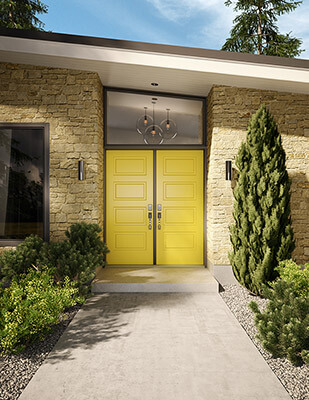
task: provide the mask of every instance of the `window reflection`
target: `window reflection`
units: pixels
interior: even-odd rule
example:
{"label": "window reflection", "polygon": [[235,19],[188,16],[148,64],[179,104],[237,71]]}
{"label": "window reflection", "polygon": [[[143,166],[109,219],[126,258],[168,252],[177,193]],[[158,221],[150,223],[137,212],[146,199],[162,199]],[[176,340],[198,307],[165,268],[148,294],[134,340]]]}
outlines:
{"label": "window reflection", "polygon": [[32,233],[43,237],[43,192],[44,170],[43,150],[44,142],[44,128],[0,127],[0,239],[23,239],[27,236]]}
{"label": "window reflection", "polygon": [[153,94],[148,94],[128,93],[121,91],[107,91],[107,111],[106,115],[107,121],[106,144],[113,144],[124,145],[128,144],[143,145],[147,144],[156,145],[191,145],[203,143],[203,101],[199,99],[180,98]]}

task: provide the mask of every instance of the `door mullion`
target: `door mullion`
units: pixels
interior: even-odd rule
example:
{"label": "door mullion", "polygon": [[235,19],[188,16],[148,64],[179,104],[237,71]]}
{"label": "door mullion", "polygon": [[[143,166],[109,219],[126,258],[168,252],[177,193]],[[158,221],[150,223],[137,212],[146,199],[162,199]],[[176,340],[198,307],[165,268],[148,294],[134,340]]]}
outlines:
{"label": "door mullion", "polygon": [[156,265],[156,249],[157,245],[156,241],[157,223],[157,173],[157,169],[156,171],[157,165],[157,159],[156,161],[157,156],[157,152],[155,149],[153,152],[153,264]]}

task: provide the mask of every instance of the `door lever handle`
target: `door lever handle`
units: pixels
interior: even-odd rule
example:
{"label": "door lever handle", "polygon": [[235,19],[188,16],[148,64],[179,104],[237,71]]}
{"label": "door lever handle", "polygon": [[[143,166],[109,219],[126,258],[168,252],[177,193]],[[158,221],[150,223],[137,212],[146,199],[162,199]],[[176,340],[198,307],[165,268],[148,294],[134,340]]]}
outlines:
{"label": "door lever handle", "polygon": [[148,212],[148,229],[151,230],[152,228],[152,212]]}
{"label": "door lever handle", "polygon": [[158,212],[158,230],[162,229],[161,228],[161,212]]}

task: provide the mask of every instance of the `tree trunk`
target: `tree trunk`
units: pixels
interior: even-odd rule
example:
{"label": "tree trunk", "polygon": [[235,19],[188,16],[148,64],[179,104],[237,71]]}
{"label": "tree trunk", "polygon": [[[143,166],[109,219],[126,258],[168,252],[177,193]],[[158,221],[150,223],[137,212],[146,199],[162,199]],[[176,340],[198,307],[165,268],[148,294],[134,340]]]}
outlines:
{"label": "tree trunk", "polygon": [[259,55],[263,54],[262,43],[262,29],[261,12],[261,8],[259,5],[258,10],[258,53]]}

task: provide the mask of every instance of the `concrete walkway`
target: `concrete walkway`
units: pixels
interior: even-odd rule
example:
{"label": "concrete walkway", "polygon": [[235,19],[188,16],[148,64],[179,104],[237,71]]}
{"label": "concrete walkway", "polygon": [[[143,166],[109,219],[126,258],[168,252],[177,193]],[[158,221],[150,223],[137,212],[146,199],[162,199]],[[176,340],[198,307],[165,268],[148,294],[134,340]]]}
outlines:
{"label": "concrete walkway", "polygon": [[45,362],[40,368],[20,397],[20,400],[172,400],[290,400],[289,396],[218,294],[196,293],[113,293],[95,296],[80,310]]}

